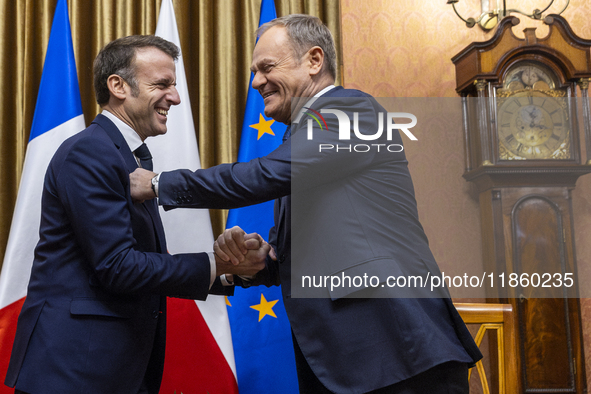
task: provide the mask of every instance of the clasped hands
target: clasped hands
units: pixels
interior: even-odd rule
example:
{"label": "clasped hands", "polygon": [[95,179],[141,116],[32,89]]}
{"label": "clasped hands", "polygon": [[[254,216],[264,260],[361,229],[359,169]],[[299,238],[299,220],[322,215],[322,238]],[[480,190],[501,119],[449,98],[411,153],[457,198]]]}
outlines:
{"label": "clasped hands", "polygon": [[246,234],[240,227],[236,226],[232,228],[225,230],[217,239],[214,243],[214,251],[216,263],[217,275],[226,274],[245,276],[253,276],[265,267],[265,261],[268,254],[275,261],[276,255],[274,250],[268,243],[263,240],[261,236],[255,233]]}

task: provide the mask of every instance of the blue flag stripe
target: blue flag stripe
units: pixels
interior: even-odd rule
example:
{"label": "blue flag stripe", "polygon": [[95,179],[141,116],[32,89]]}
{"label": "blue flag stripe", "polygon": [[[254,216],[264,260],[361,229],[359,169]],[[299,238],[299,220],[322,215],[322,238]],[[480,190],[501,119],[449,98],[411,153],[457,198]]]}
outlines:
{"label": "blue flag stripe", "polygon": [[[72,41],[70,24],[66,0],[59,0],[55,12],[43,69],[29,141],[65,122],[77,116],[82,114],[81,100]],[[64,57],[64,48],[67,52]]]}
{"label": "blue flag stripe", "polygon": [[[298,394],[298,387],[290,325],[283,305],[280,287],[260,287],[244,289],[237,288],[234,296],[230,298],[232,306],[227,308],[231,326],[239,389],[241,394],[289,393]],[[273,121],[271,128],[274,136],[268,133],[259,134],[259,130],[252,127],[262,121],[270,121],[264,115],[264,101],[258,92],[252,88],[252,79],[255,75],[251,76],[242,130],[238,161],[244,162],[269,154],[281,144],[286,125]],[[273,200],[265,203],[229,211],[227,223],[228,228],[238,225],[248,233],[256,232],[266,238],[273,224]],[[259,26],[277,17],[273,0],[262,0]],[[276,317],[259,312],[251,307],[262,303],[261,294],[268,303],[276,302],[271,308]]]}

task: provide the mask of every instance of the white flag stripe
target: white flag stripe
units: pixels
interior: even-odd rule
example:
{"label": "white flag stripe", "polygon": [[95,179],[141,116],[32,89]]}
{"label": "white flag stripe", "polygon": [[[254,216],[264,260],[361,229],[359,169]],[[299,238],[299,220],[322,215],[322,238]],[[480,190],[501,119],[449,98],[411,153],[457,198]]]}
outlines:
{"label": "white flag stripe", "polygon": [[24,297],[25,297],[34,256],[34,249],[39,239],[39,228],[41,213],[41,198],[45,174],[49,163],[55,152],[64,140],[85,128],[84,117],[82,114],[38,136],[28,143],[19,189],[2,268],[0,275],[0,309],[5,307]]}
{"label": "white flag stripe", "polygon": [[[159,173],[163,171],[184,168],[195,170],[201,168],[184,66],[183,59],[181,54],[176,64],[177,89],[181,99],[181,104],[170,109],[167,122],[168,131],[165,135],[147,139],[147,143],[154,159],[154,171]],[[166,212],[161,208],[161,215],[165,230],[169,253],[181,253],[201,251],[209,252],[213,250],[213,234],[208,210],[186,209],[178,209]],[[206,302],[196,302],[203,317],[235,376],[236,372],[230,328],[224,296],[209,296]],[[171,0],[164,0],[162,4],[155,34],[174,43],[180,48],[180,42],[176,20]]]}
{"label": "white flag stripe", "polygon": [[[196,169],[200,168],[200,162],[185,74],[182,53],[176,64],[177,89],[182,103],[171,108],[168,115],[167,126],[168,132],[164,135],[147,139],[147,143],[154,159],[154,172],[160,172],[183,168]],[[213,250],[213,233],[211,227],[208,210],[185,209],[166,212],[161,208],[161,215],[165,228],[168,247],[171,253],[182,253]],[[170,0],[163,1],[156,31],[156,35],[175,43],[180,48],[179,38],[173,8]]]}

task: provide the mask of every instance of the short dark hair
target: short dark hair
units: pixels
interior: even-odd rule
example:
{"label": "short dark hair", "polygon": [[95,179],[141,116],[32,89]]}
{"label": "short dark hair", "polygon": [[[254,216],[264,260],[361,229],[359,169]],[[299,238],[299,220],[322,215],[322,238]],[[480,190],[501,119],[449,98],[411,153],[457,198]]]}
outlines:
{"label": "short dark hair", "polygon": [[336,78],[337,63],[336,56],[336,50],[333,37],[327,26],[317,17],[304,14],[291,14],[270,21],[260,26],[256,31],[256,37],[259,37],[272,27],[277,26],[281,26],[285,27],[292,44],[295,55],[299,59],[310,49],[315,46],[319,46],[324,52],[326,69],[335,80]]}
{"label": "short dark hair", "polygon": [[133,96],[139,94],[138,86],[136,78],[135,62],[135,58],[137,50],[142,48],[153,47],[159,49],[170,56],[176,61],[178,59],[180,51],[176,45],[160,37],[152,35],[133,35],[114,40],[103,47],[95,59],[93,67],[94,85],[96,99],[98,104],[101,105],[108,103],[110,96],[110,92],[107,85],[108,77],[114,74],[121,76],[131,88]]}

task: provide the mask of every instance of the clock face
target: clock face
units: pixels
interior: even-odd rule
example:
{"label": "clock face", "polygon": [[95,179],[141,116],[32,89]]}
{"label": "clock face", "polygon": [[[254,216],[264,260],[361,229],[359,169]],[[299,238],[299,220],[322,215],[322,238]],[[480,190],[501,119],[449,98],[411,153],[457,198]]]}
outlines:
{"label": "clock face", "polygon": [[497,91],[497,108],[499,159],[504,160],[545,160],[572,159],[570,144],[570,122],[566,94],[565,90],[555,89],[556,77],[552,70],[544,65],[531,61],[524,61],[513,66],[507,73],[502,86]]}
{"label": "clock face", "polygon": [[500,158],[507,160],[558,159],[570,159],[570,131],[565,98],[553,97],[534,91],[521,91],[498,101],[502,102],[498,111],[498,130]]}

